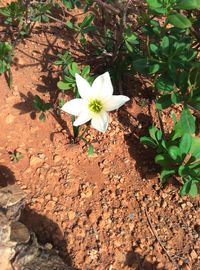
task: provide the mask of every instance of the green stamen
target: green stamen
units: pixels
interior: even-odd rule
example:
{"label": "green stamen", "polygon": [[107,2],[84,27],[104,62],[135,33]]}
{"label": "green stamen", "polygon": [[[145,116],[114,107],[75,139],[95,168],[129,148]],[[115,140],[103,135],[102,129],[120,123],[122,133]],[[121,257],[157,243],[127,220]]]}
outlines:
{"label": "green stamen", "polygon": [[103,107],[102,102],[96,99],[93,99],[95,100],[91,100],[89,103],[89,106],[88,106],[90,110],[91,111],[95,113],[99,113],[102,109]]}

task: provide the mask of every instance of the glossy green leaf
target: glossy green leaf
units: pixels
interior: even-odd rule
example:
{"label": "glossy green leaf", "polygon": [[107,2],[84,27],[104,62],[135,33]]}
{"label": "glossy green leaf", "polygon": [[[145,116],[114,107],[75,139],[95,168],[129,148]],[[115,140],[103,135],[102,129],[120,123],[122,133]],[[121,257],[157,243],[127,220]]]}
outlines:
{"label": "glossy green leaf", "polygon": [[197,158],[196,159],[200,158],[200,138],[198,137],[193,137],[192,140],[191,148],[190,151],[193,157]]}
{"label": "glossy green leaf", "polygon": [[185,29],[191,27],[192,25],[191,21],[185,16],[181,14],[177,13],[176,14],[172,14],[167,17],[169,23],[170,23],[176,27],[181,29]]}
{"label": "glossy green leaf", "polygon": [[190,10],[200,8],[200,0],[179,0],[176,7],[178,9],[186,10]]}
{"label": "glossy green leaf", "polygon": [[160,1],[156,0],[146,0],[147,4],[151,7],[155,8],[159,8],[162,7],[162,3],[161,5]]}
{"label": "glossy green leaf", "polygon": [[87,15],[84,19],[80,25],[81,29],[82,28],[89,26],[92,21],[94,18],[94,14],[90,13],[92,14]]}
{"label": "glossy green leaf", "polygon": [[170,156],[173,160],[177,160],[180,156],[180,151],[178,147],[176,146],[170,146],[168,150]]}
{"label": "glossy green leaf", "polygon": [[192,143],[192,138],[190,134],[189,133],[185,133],[182,138],[180,142],[179,148],[182,156],[185,156],[190,150]]}
{"label": "glossy green leaf", "polygon": [[69,90],[73,88],[71,83],[66,82],[62,81],[59,81],[57,84],[58,88],[61,90]]}
{"label": "glossy green leaf", "polygon": [[41,122],[45,122],[46,118],[45,114],[43,113],[41,113],[39,117],[39,119]]}
{"label": "glossy green leaf", "polygon": [[157,155],[156,155],[155,159],[155,163],[156,163],[164,167],[167,167],[169,163],[169,159],[168,155],[164,154],[159,154]]}
{"label": "glossy green leaf", "polygon": [[171,99],[171,95],[164,95],[160,97],[156,102],[156,108],[160,110],[168,108],[172,103]]}
{"label": "glossy green leaf", "polygon": [[92,144],[89,143],[88,148],[88,156],[92,156],[94,152],[94,148],[93,148]]}
{"label": "glossy green leaf", "polygon": [[163,183],[166,181],[166,178],[176,173],[176,169],[166,168],[164,169],[163,169],[160,175],[160,178]]}
{"label": "glossy green leaf", "polygon": [[155,86],[158,90],[166,92],[170,92],[174,90],[174,85],[172,80],[171,80],[167,77],[163,75],[161,75],[161,76],[157,78],[155,82]]}
{"label": "glossy green leaf", "polygon": [[194,134],[195,132],[196,127],[195,126],[195,118],[187,108],[184,108],[181,114],[180,123],[182,128],[185,133],[187,133]]}
{"label": "glossy green leaf", "polygon": [[144,136],[140,138],[140,142],[154,148],[157,146],[153,139],[152,139],[149,137]]}

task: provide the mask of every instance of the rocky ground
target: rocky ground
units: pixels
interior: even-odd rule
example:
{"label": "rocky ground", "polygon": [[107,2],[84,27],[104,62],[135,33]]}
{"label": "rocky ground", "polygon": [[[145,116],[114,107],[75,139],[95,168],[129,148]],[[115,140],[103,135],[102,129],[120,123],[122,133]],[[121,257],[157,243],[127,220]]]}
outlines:
{"label": "rocky ground", "polygon": [[[139,136],[145,133],[155,114],[155,109],[149,97],[139,95],[144,90],[137,78],[127,84],[127,94],[131,96],[131,101],[117,112],[112,114],[108,133],[101,134],[94,130],[90,131],[87,136],[95,148],[95,154],[91,157],[87,157],[87,149],[83,142],[71,145],[66,125],[71,129],[70,119],[65,113],[57,117],[48,113],[46,123],[40,122],[34,112],[32,104],[34,95],[38,95],[47,100],[52,100],[57,90],[56,84],[58,79],[57,68],[53,64],[55,52],[61,47],[68,48],[73,45],[66,38],[66,34],[58,38],[59,29],[55,27],[47,27],[44,32],[39,28],[35,28],[33,35],[17,46],[14,63],[12,67],[13,75],[13,87],[11,91],[8,87],[5,78],[1,75],[0,94],[0,121],[1,125],[0,142],[0,173],[12,183],[17,182],[27,195],[27,205],[22,215],[21,220],[28,228],[34,231],[41,243],[49,242],[60,251],[62,258],[69,264],[80,270],[158,269],[167,270],[180,269],[187,270],[191,269],[196,270],[200,269],[200,221],[199,198],[180,197],[178,193],[179,187],[177,183],[172,180],[170,184],[165,187],[160,186],[158,171],[153,162],[153,153],[139,143]],[[16,164],[11,160],[13,151],[21,152],[22,158]],[[170,127],[171,123],[167,114],[163,117]]]}

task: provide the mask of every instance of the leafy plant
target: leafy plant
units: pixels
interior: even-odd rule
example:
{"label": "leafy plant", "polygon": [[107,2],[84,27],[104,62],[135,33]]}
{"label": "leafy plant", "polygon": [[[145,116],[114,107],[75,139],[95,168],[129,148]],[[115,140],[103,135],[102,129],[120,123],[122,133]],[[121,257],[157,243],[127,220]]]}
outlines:
{"label": "leafy plant", "polygon": [[37,95],[34,97],[33,106],[40,114],[39,119],[39,120],[43,122],[46,120],[46,114],[45,114],[48,110],[52,108],[52,105],[49,103],[47,103],[43,100]]}
{"label": "leafy plant", "polygon": [[200,138],[195,136],[195,119],[187,108],[182,111],[180,120],[178,122],[174,117],[174,127],[172,131],[166,139],[163,133],[157,127],[153,126],[149,129],[150,137],[141,137],[141,142],[147,145],[156,149],[157,153],[155,157],[155,163],[159,164],[162,168],[160,176],[162,183],[166,182],[170,176],[181,177],[182,181],[182,187],[180,191],[180,195],[187,195],[196,196],[198,193],[198,186],[200,182]]}
{"label": "leafy plant", "polygon": [[12,84],[12,79],[11,66],[13,51],[11,44],[10,44],[7,42],[0,42],[0,74],[4,74],[3,73],[7,74],[8,78],[8,83],[10,88]]}
{"label": "leafy plant", "polygon": [[19,152],[16,150],[15,149],[12,153],[10,150],[9,154],[10,158],[13,163],[17,163],[18,162],[24,157],[21,152]]}
{"label": "leafy plant", "polygon": [[51,14],[52,4],[50,3],[35,3],[30,6],[30,12],[29,10],[30,16],[30,20],[33,22],[42,22],[46,23],[49,22],[49,16],[47,15]]}
{"label": "leafy plant", "polygon": [[68,21],[66,24],[67,27],[73,30],[79,34],[80,34],[80,42],[83,44],[87,43],[86,42],[85,34],[90,32],[94,32],[96,30],[96,26],[91,22],[94,20],[94,15],[95,14],[91,13],[85,17],[81,23],[76,24],[71,21]]}
{"label": "leafy plant", "polygon": [[24,14],[26,9],[25,10],[25,5],[24,5],[22,0],[18,0],[17,2],[12,2],[6,6],[0,8],[0,14],[1,14],[7,18],[5,20],[4,23],[7,24],[19,25],[17,24],[22,23]]}
{"label": "leafy plant", "polygon": [[88,79],[91,83],[93,79],[89,75],[90,71],[90,67],[88,66],[84,66],[81,72],[80,69],[79,70],[77,63],[73,62],[69,64],[68,65],[65,69],[63,76],[63,80],[59,81],[57,85],[60,90],[64,91],[69,90],[73,90],[75,96],[78,94],[76,88],[75,73],[79,74],[86,79]]}

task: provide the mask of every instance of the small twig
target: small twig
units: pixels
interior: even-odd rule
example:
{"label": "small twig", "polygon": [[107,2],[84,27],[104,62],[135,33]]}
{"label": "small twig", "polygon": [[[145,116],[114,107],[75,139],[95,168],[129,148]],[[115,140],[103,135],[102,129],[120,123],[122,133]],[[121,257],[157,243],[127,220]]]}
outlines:
{"label": "small twig", "polygon": [[98,0],[94,1],[106,9],[111,11],[117,15],[120,14],[120,10],[119,10],[115,8],[111,5],[104,2],[100,0]]}
{"label": "small twig", "polygon": [[176,262],[173,259],[166,248],[165,247],[158,236],[156,231],[152,223],[151,222],[150,217],[149,219],[148,213],[146,209],[147,208],[144,208],[145,214],[149,225],[151,229],[151,231],[162,248],[166,254],[168,258],[178,270],[180,269]]}
{"label": "small twig", "polygon": [[46,14],[47,17],[57,22],[62,24],[66,24],[67,23],[63,21],[52,16],[48,14]]}
{"label": "small twig", "polygon": [[159,109],[155,110],[157,111],[158,115],[159,122],[163,137],[164,139],[165,137],[164,126],[162,120],[161,114]]}

